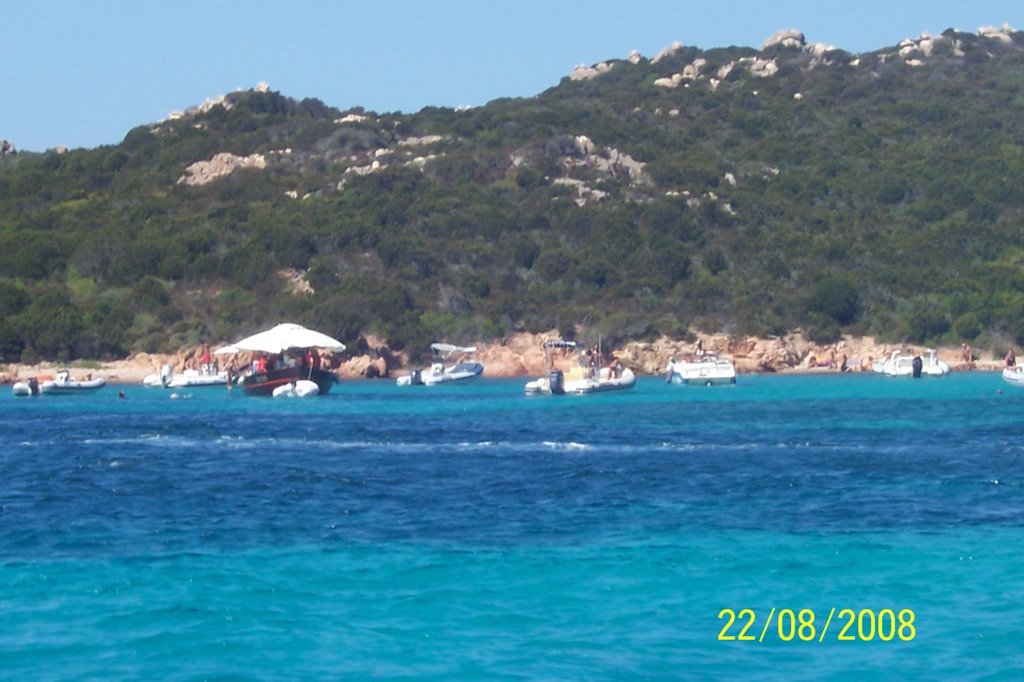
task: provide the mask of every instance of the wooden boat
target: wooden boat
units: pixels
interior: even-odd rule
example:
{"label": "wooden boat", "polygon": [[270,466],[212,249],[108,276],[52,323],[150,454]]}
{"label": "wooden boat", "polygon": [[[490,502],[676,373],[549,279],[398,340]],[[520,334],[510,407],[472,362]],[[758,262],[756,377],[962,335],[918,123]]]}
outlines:
{"label": "wooden boat", "polygon": [[241,380],[240,385],[247,394],[261,396],[272,396],[277,388],[290,385],[294,382],[307,381],[316,383],[318,395],[327,395],[337,380],[335,373],[318,367],[319,356],[314,354],[312,363],[306,361],[307,352],[313,349],[326,348],[335,352],[343,351],[346,345],[324,334],[293,323],[284,323],[235,343],[232,348],[242,351],[248,351],[267,357],[283,359],[288,353],[294,361],[293,366],[268,368],[250,373]]}

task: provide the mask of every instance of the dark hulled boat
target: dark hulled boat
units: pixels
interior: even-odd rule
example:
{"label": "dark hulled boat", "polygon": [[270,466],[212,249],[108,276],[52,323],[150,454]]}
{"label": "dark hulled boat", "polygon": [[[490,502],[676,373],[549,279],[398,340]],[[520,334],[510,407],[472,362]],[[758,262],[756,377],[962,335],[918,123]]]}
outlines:
{"label": "dark hulled boat", "polygon": [[289,384],[294,381],[303,380],[309,380],[316,383],[321,396],[329,393],[337,378],[333,372],[318,368],[298,366],[270,370],[266,372],[248,375],[242,380],[241,386],[248,395],[271,396],[276,388]]}
{"label": "dark hulled boat", "polygon": [[[236,350],[252,352],[264,357],[279,358],[283,362],[285,353],[294,358],[297,353],[304,357],[303,351],[325,348],[337,353],[345,350],[345,345],[336,339],[294,323],[283,323],[237,342],[233,346]],[[333,372],[320,368],[319,363],[315,358],[308,361],[298,361],[294,367],[280,367],[250,374],[239,383],[246,394],[272,396],[275,389],[302,380],[309,380],[317,385],[319,395],[327,395],[338,379]]]}

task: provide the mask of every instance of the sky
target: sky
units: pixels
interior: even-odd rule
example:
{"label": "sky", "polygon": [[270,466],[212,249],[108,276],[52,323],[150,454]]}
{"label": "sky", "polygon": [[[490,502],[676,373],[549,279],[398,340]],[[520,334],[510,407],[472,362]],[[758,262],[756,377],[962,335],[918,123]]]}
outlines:
{"label": "sky", "polygon": [[58,146],[91,148],[120,142],[128,131],[229,92],[266,82],[272,90],[296,99],[311,97],[343,110],[359,106],[371,111],[413,113],[427,106],[478,106],[500,97],[529,97],[555,86],[576,67],[629,56],[634,49],[649,58],[675,41],[705,49],[734,45],[756,47],[777,30],[796,28],[811,42],[828,44],[854,53],[874,51],[926,33],[937,35],[948,28],[972,32],[985,25],[1024,30],[1024,0],[732,0],[400,0],[11,0],[0,0],[0,135],[21,150],[41,151]]}

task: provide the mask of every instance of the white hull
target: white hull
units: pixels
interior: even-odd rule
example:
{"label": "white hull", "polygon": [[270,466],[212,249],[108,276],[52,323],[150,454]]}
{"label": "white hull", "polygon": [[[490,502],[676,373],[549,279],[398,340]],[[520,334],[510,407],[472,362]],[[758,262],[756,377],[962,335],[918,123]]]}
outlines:
{"label": "white hull", "polygon": [[479,378],[482,374],[484,368],[482,363],[474,361],[468,361],[447,369],[440,374],[430,373],[423,376],[423,381],[425,385],[433,385],[454,382],[464,382]]}
{"label": "white hull", "polygon": [[60,394],[67,395],[91,392],[106,385],[106,379],[102,378],[80,381],[68,378],[64,379],[59,378],[45,381],[40,383],[39,388],[41,393],[49,395],[56,395]]}
{"label": "white hull", "polygon": [[616,391],[632,389],[637,381],[633,371],[624,368],[620,377],[607,378],[606,370],[602,370],[602,378],[598,379],[591,378],[568,382],[566,384],[566,393],[586,394]]}
{"label": "white hull", "polygon": [[319,395],[319,388],[316,382],[308,380],[299,380],[294,383],[280,386],[274,389],[272,393],[273,397],[297,398],[313,397]]}
{"label": "white hull", "polygon": [[[872,371],[889,376],[900,377],[913,376],[913,363],[914,355],[903,354],[895,350],[887,360],[872,362]],[[947,363],[937,358],[933,350],[921,356],[922,363],[921,376],[940,377],[950,373],[950,368]]]}
{"label": "white hull", "polygon": [[709,358],[701,361],[678,361],[670,362],[667,369],[668,381],[675,384],[708,386],[715,385],[728,385],[736,383],[736,370],[732,363],[726,360]]}
{"label": "white hull", "polygon": [[[608,378],[608,371],[606,367],[602,372],[602,379],[586,378],[581,378],[565,380],[561,391],[554,392],[557,394],[575,394],[579,395],[633,389],[637,379],[630,369],[624,369],[619,377]],[[526,394],[537,395],[553,395],[550,377],[542,377],[526,383],[524,390]]]}
{"label": "white hull", "polygon": [[396,383],[400,386],[423,385],[435,385],[451,383],[463,383],[479,378],[484,370],[484,365],[476,360],[466,359],[454,365],[446,367],[445,360],[456,354],[466,354],[476,352],[476,347],[459,347],[446,344],[432,344],[435,360],[429,370],[414,370],[411,374],[398,378]]}
{"label": "white hull", "polygon": [[181,374],[177,374],[172,377],[167,385],[171,388],[213,387],[220,386],[226,386],[228,380],[226,372],[221,372],[217,374],[202,374],[193,370],[187,370]]}
{"label": "white hull", "polygon": [[146,387],[167,388],[191,388],[225,386],[228,382],[227,372],[222,372],[215,374],[205,374],[192,369],[186,370],[180,374],[174,374],[167,367],[159,374],[151,374],[146,376],[142,382]]}
{"label": "white hull", "polygon": [[1002,370],[1002,378],[1007,382],[1015,385],[1024,386],[1024,367],[1013,367],[1007,367]]}
{"label": "white hull", "polygon": [[37,383],[34,388],[28,381],[17,381],[12,386],[12,391],[14,396],[24,396],[39,395],[39,387]]}

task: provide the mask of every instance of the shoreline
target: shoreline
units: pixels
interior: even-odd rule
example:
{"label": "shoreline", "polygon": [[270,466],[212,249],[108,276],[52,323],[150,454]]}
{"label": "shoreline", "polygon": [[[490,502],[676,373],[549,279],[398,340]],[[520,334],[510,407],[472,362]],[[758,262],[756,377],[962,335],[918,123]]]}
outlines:
{"label": "shoreline", "polygon": [[[811,343],[798,334],[770,338],[734,337],[723,334],[695,334],[706,352],[717,354],[733,362],[738,374],[840,374],[837,364],[845,354],[851,372],[871,372],[870,362],[887,357],[895,350],[924,354],[928,348],[919,345],[878,343],[871,337],[844,337],[836,343],[824,345]],[[177,373],[194,363],[195,348],[168,355],[138,353],[123,359],[110,361],[79,360],[66,363],[43,362],[31,365],[15,363],[0,366],[0,384],[10,384],[33,376],[50,375],[67,367],[77,376],[94,375],[116,384],[140,384],[147,375],[159,373],[162,365],[169,364]],[[485,366],[485,376],[490,378],[539,376],[544,374],[543,341],[558,337],[556,332],[541,334],[520,333],[492,343],[478,343],[476,356]],[[400,354],[395,354],[376,338],[366,338],[365,351],[358,355],[342,355],[331,364],[340,380],[371,379],[394,379],[421,365]],[[697,341],[682,341],[663,337],[653,342],[630,342],[611,352],[639,376],[662,376],[669,360],[692,352]],[[935,349],[938,358],[948,363],[952,371],[1000,371],[1004,361],[988,352],[972,352],[973,362],[962,361],[960,347],[940,347]]]}

